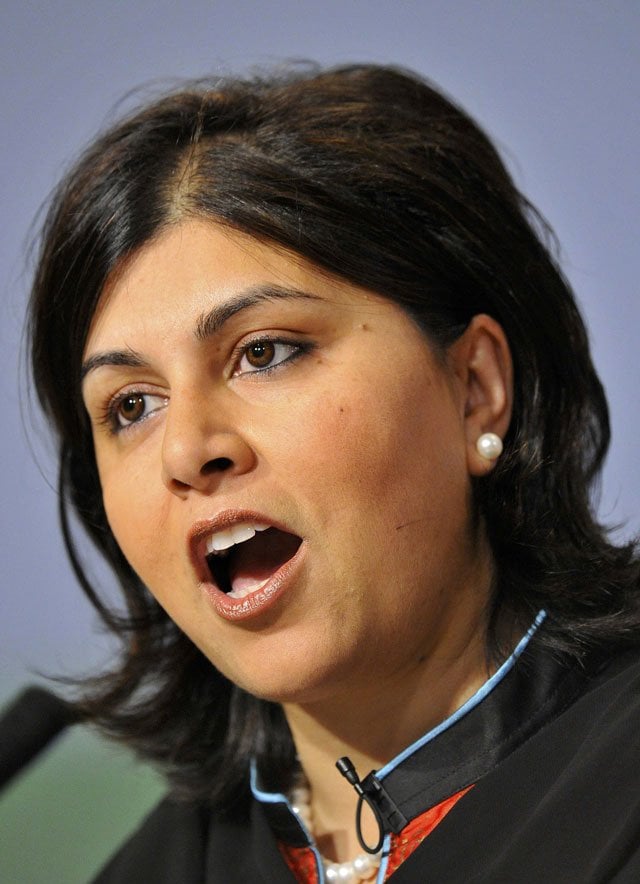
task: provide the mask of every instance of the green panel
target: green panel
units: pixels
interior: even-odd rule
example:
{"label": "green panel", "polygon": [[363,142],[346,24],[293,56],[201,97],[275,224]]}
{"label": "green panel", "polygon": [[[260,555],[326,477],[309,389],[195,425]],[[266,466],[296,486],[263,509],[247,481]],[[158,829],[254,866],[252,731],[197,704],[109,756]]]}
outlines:
{"label": "green panel", "polygon": [[84,728],[76,727],[70,731],[18,779],[5,789],[0,798],[0,883],[5,884],[86,884],[164,792],[166,787],[160,777],[148,767],[136,762],[127,751],[107,743]]}

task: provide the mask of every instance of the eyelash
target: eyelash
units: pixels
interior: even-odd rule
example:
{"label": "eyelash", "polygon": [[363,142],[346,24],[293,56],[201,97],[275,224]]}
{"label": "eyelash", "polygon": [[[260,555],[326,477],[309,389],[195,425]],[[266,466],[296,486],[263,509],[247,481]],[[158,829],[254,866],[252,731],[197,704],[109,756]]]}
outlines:
{"label": "eyelash", "polygon": [[141,416],[126,423],[121,423],[118,413],[118,410],[125,400],[130,399],[142,399],[147,401],[150,399],[156,399],[166,402],[167,397],[134,388],[118,393],[108,401],[99,418],[99,423],[104,426],[114,435],[116,435],[140,424],[157,411],[161,406],[156,407],[150,410],[145,410]]}
{"label": "eyelash", "polygon": [[[296,341],[283,338],[260,336],[237,347],[232,356],[232,362],[234,366],[232,377],[239,377],[253,375],[268,375],[276,371],[286,364],[291,363],[312,350],[314,345],[307,341]],[[161,405],[149,411],[145,410],[141,416],[126,423],[121,423],[118,410],[127,399],[157,399],[166,401],[167,397],[133,388],[118,393],[108,401],[99,418],[99,423],[107,427],[112,434],[116,435],[137,426],[157,411]],[[241,362],[251,348],[261,345],[271,346],[275,348],[279,346],[288,348],[292,351],[275,363],[262,367],[253,367],[253,370],[238,370]]]}
{"label": "eyelash", "polygon": [[[231,376],[236,377],[251,375],[268,375],[278,370],[283,366],[295,361],[312,350],[314,345],[308,341],[301,341],[284,338],[265,336],[258,336],[251,340],[243,342],[233,353],[232,360],[234,368]],[[286,356],[280,359],[276,363],[261,367],[254,366],[252,370],[239,371],[239,367],[242,360],[251,348],[260,345],[267,345],[275,348],[279,346],[289,348],[291,352]]]}

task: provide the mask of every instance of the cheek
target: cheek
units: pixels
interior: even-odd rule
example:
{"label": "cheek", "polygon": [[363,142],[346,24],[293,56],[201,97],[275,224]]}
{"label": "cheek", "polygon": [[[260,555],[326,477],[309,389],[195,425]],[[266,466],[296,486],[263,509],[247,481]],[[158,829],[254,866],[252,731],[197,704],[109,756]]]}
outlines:
{"label": "cheek", "polygon": [[115,538],[130,565],[146,585],[153,586],[158,582],[154,579],[155,573],[161,569],[161,559],[163,540],[166,536],[166,515],[162,510],[157,494],[142,469],[126,469],[121,467],[117,471],[101,470],[101,479],[103,491],[103,502],[108,521]]}
{"label": "cheek", "polygon": [[375,427],[371,416],[359,403],[349,399],[328,394],[305,403],[299,403],[294,413],[290,414],[282,432],[273,436],[276,441],[265,454],[266,459],[278,464],[277,474],[284,477],[288,485],[310,495],[323,497],[327,494],[339,494],[344,486],[349,493],[355,494],[370,470],[371,452],[367,450]]}
{"label": "cheek", "polygon": [[354,389],[340,395],[328,394],[306,405],[300,403],[282,438],[282,450],[287,452],[282,466],[295,478],[322,494],[332,493],[347,500],[363,502],[372,507],[395,498],[404,509],[409,499],[426,494],[442,500],[458,480],[463,487],[467,485],[465,437],[461,423],[448,396],[428,383],[387,384],[386,390],[381,382],[378,388],[370,385],[365,389]]}

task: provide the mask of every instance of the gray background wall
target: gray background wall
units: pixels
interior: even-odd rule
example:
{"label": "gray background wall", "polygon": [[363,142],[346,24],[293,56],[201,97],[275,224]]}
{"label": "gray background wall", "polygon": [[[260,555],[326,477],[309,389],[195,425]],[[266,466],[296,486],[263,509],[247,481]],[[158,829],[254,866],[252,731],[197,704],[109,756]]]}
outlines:
{"label": "gray background wall", "polygon": [[[564,248],[564,264],[588,319],[596,358],[611,401],[614,442],[604,477],[601,513],[606,522],[627,522],[622,534],[636,533],[640,524],[640,479],[637,467],[638,407],[639,258],[636,244],[640,198],[637,170],[639,150],[640,6],[636,0],[331,0],[315,3],[290,0],[183,0],[98,0],[5,0],[0,11],[1,119],[0,341],[2,580],[0,596],[0,702],[38,671],[72,674],[98,664],[108,654],[108,642],[99,633],[65,562],[56,524],[55,477],[45,431],[30,411],[28,384],[21,366],[21,329],[29,278],[25,249],[38,207],[80,146],[100,127],[120,97],[134,86],[159,79],[231,71],[290,58],[311,58],[327,63],[361,60],[402,63],[434,79],[471,111],[502,146],[518,183],[554,224]],[[147,771],[80,732],[64,739],[40,766],[14,786],[0,807],[0,838],[15,845],[0,856],[0,880],[50,883],[84,881],[158,792],[158,784]]]}

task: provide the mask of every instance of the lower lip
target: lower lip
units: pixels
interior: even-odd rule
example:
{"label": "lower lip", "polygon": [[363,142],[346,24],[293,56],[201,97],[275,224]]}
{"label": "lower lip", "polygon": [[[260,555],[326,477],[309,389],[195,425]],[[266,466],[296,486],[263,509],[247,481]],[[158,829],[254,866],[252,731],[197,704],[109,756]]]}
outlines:
{"label": "lower lip", "polygon": [[293,557],[278,569],[261,588],[240,599],[232,598],[210,583],[204,583],[203,588],[211,601],[218,615],[227,621],[241,621],[250,619],[261,615],[275,606],[281,597],[285,595],[295,581],[303,564],[305,553],[305,545],[303,541]]}

